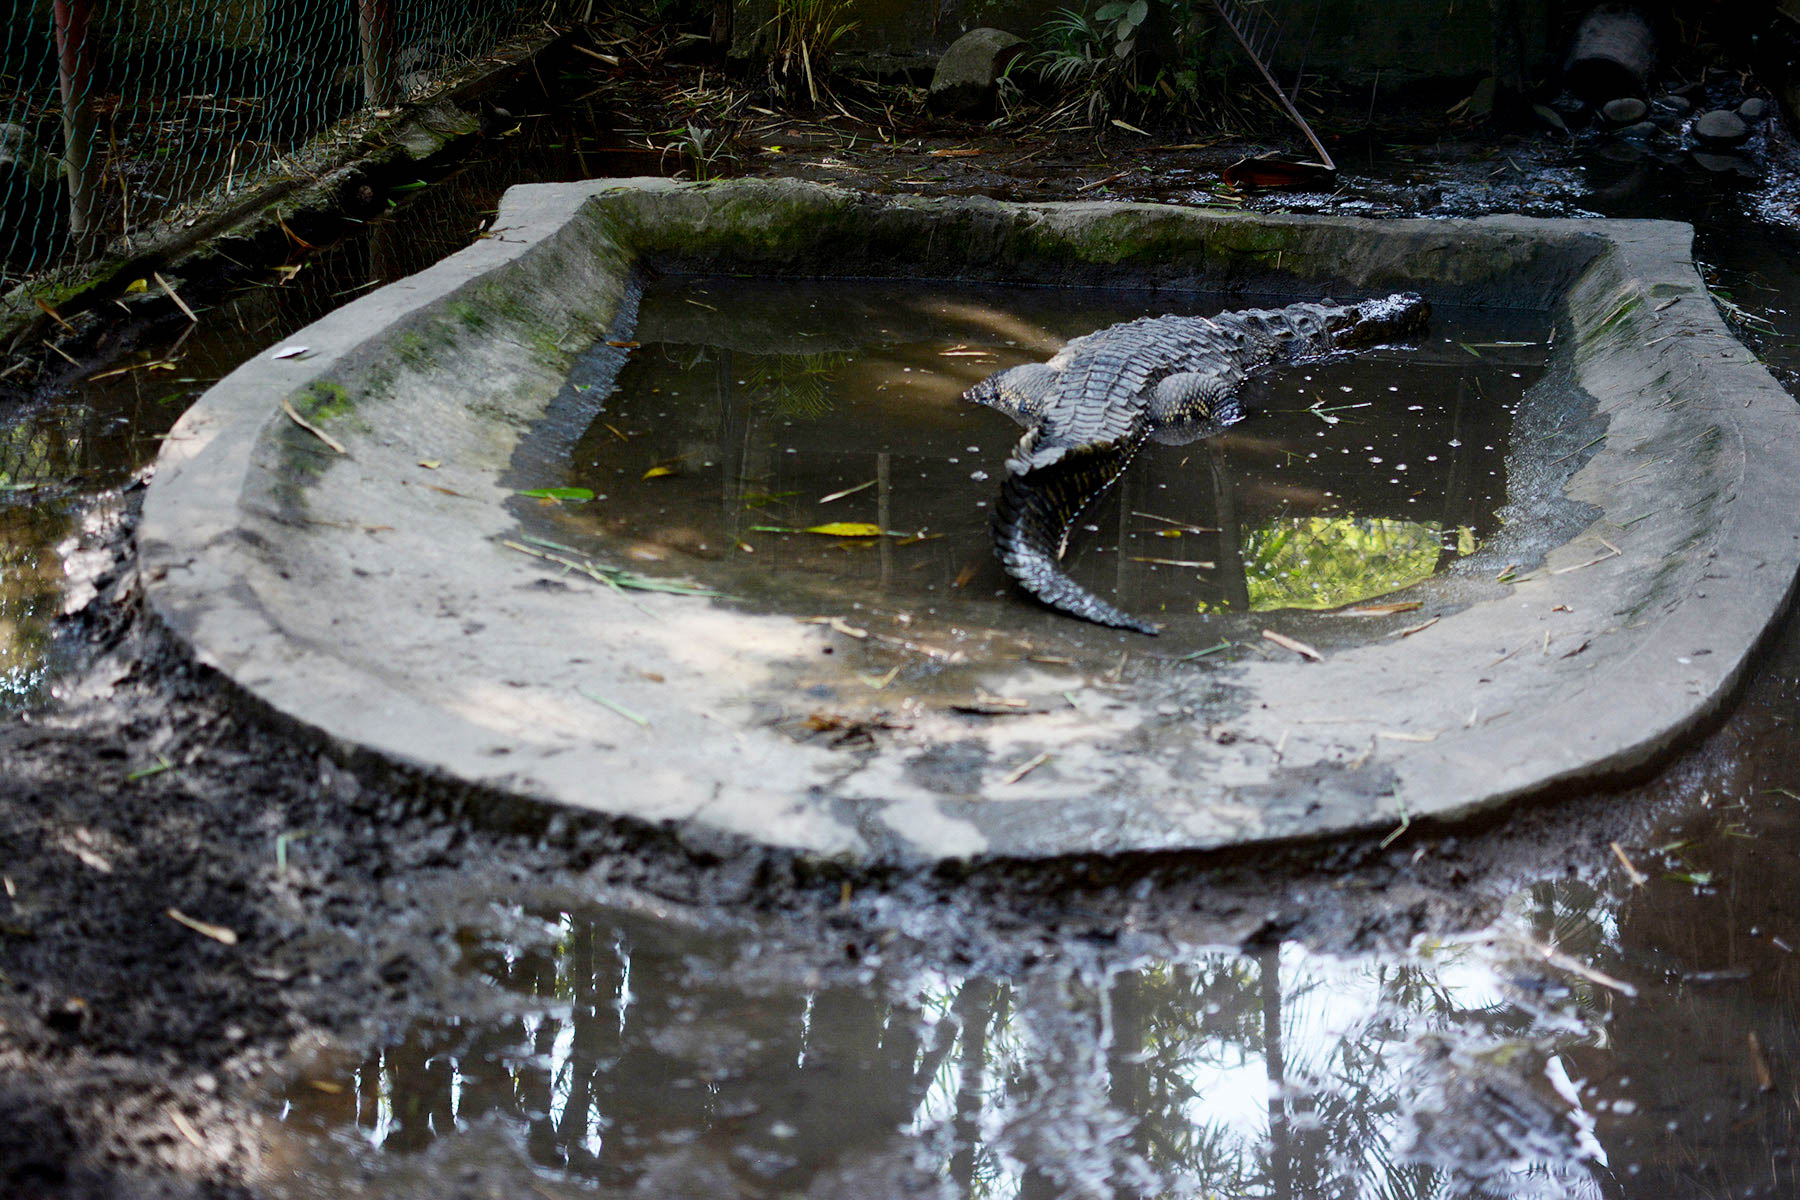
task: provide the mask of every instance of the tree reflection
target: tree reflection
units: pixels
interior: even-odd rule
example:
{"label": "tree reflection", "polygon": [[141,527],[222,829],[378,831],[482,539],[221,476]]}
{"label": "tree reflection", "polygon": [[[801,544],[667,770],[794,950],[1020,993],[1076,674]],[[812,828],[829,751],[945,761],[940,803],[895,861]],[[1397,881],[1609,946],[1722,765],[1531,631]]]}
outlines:
{"label": "tree reflection", "polygon": [[470,1022],[427,1025],[362,1065],[344,1090],[359,1097],[353,1116],[308,1086],[291,1093],[297,1117],[323,1124],[353,1118],[384,1148],[412,1152],[484,1115],[515,1124],[538,1163],[624,1185],[669,1152],[725,1163],[747,1195],[770,1195],[902,1148],[958,1196],[1001,1197],[1435,1197],[1477,1195],[1503,1181],[1506,1195],[1599,1195],[1580,1166],[1592,1149],[1555,1084],[1558,1049],[1595,1036],[1585,1008],[1515,1003],[1504,971],[1468,946],[1441,947],[1409,963],[1318,958],[1291,946],[1102,969],[1067,966],[1004,980],[912,968],[872,975],[869,983],[810,982],[799,966],[771,967],[727,938],[661,929],[624,914],[559,915],[555,942],[523,950],[499,942],[478,948],[470,964],[520,1001],[515,1012]]}

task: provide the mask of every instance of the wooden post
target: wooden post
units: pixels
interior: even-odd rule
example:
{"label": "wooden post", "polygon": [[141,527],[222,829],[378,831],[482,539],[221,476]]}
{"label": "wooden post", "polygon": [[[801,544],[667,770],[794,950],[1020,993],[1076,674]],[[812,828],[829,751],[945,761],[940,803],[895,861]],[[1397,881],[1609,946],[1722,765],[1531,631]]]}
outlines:
{"label": "wooden post", "polygon": [[93,226],[94,177],[97,173],[92,158],[93,115],[90,100],[95,59],[90,20],[94,0],[54,0],[54,23],[58,53],[61,112],[64,141],[63,165],[70,201],[69,213],[71,238],[79,252],[86,253],[98,232]]}
{"label": "wooden post", "polygon": [[366,103],[375,108],[390,108],[398,102],[398,80],[395,62],[396,42],[392,0],[358,0],[359,26]]}

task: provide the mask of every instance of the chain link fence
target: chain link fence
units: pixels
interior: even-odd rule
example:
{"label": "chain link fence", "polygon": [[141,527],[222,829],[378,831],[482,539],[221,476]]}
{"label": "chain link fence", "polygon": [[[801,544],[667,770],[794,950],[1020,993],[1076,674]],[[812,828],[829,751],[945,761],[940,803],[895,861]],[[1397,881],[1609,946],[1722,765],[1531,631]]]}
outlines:
{"label": "chain link fence", "polygon": [[79,260],[118,236],[142,230],[180,206],[236,194],[273,170],[294,169],[293,156],[333,140],[333,130],[356,112],[399,104],[466,70],[499,42],[549,21],[555,0],[285,0],[36,0],[9,1],[12,16],[0,29],[0,291],[42,270]]}

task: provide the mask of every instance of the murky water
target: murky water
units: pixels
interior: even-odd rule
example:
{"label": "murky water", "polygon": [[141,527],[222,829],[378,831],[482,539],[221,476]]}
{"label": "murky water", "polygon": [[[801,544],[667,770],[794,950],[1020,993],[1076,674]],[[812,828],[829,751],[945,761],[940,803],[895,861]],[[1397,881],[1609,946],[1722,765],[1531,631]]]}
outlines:
{"label": "murky water", "polygon": [[[560,537],[593,536],[600,552],[648,569],[693,575],[756,604],[799,611],[823,604],[897,608],[922,617],[1002,626],[1026,599],[1009,589],[991,551],[990,514],[1018,427],[1002,415],[961,400],[962,391],[993,371],[1046,358],[1072,337],[1134,317],[1169,312],[1210,315],[1227,307],[1217,297],[860,282],[841,284],[671,279],[646,297],[630,358],[557,483],[592,492],[593,500],[557,511],[551,530]],[[1331,607],[1380,595],[1425,578],[1486,542],[1504,497],[1511,416],[1549,357],[1543,316],[1440,311],[1419,343],[1281,368],[1255,380],[1245,396],[1252,416],[1219,437],[1183,445],[1150,444],[1107,499],[1084,517],[1067,562],[1076,579],[1136,612],[1165,620],[1224,610]]]}

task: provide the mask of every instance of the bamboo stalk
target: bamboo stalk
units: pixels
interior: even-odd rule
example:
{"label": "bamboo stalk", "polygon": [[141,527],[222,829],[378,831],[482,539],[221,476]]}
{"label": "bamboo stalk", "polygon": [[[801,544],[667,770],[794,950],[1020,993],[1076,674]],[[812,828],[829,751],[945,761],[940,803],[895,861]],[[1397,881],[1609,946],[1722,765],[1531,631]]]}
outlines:
{"label": "bamboo stalk", "polygon": [[1258,69],[1278,104],[1299,128],[1318,155],[1322,165],[1333,172],[1337,170],[1335,163],[1308,123],[1278,83],[1264,59],[1251,44],[1232,13],[1237,0],[1211,0],[1220,18]]}

